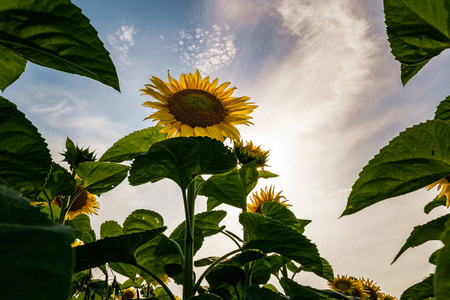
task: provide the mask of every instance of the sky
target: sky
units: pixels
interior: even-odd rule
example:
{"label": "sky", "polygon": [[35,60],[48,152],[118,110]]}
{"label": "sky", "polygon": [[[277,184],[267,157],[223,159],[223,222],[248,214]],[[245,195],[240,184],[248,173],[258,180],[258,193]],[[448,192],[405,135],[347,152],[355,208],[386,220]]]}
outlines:
{"label": "sky", "polygon": [[[154,125],[150,120],[142,121],[154,111],[140,105],[150,97],[139,93],[152,75],[166,79],[168,69],[173,77],[198,69],[203,76],[218,77],[220,82],[230,81],[237,89],[234,96],[249,96],[258,107],[252,115],[255,126],[238,126],[242,137],[270,151],[269,171],[280,175],[276,179],[260,180],[257,189],[274,184],[276,192],[282,190],[297,217],[312,220],[304,232],[318,247],[320,254],[332,264],[335,274],[369,278],[378,284],[383,292],[399,297],[404,290],[433,272],[433,266],[428,263],[428,256],[440,246],[440,242],[429,242],[419,247],[407,250],[392,266],[392,261],[414,227],[448,213],[445,207],[437,208],[428,215],[423,214],[423,206],[436,196],[438,192],[423,190],[384,201],[355,214],[339,218],[345,207],[347,198],[360,171],[379,150],[406,128],[433,118],[436,105],[449,94],[448,85],[450,56],[445,52],[430,62],[403,88],[400,79],[400,67],[391,54],[385,31],[382,1],[343,0],[339,1],[257,0],[197,1],[99,1],[77,0],[75,4],[81,8],[98,32],[116,67],[120,81],[121,93],[90,79],[55,71],[28,63],[25,73],[1,95],[16,104],[39,129],[49,146],[54,161],[61,163],[66,136],[85,148],[96,149],[99,158],[115,141],[130,133]],[[142,208],[156,211],[164,217],[169,233],[184,219],[180,190],[172,181],[164,180],[157,183],[131,187],[126,180],[114,190],[101,196],[99,214],[91,218],[93,228],[99,234],[100,224],[107,220],[116,220],[121,224],[130,212]],[[232,242],[221,237],[210,237],[195,258],[222,254],[234,249]],[[238,223],[239,210],[221,205],[229,214],[223,223],[238,235],[241,229]],[[299,283],[326,289],[326,281],[311,273],[295,277]],[[206,199],[198,198],[196,212],[206,211]]]}

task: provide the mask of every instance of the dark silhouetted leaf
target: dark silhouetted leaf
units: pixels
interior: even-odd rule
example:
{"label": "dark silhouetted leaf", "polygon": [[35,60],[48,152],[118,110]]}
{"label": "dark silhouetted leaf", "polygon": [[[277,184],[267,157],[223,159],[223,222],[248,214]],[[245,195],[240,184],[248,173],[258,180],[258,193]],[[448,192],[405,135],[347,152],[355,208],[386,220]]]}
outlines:
{"label": "dark silhouetted leaf", "polygon": [[279,293],[263,287],[259,287],[258,285],[251,285],[245,292],[245,294],[248,300],[263,300],[261,299],[268,300],[285,300],[290,299],[285,296]]}
{"label": "dark silhouetted leaf", "polygon": [[76,188],[76,182],[72,175],[64,168],[58,164],[53,162],[51,166],[51,170],[46,182],[44,188],[38,197],[50,204],[56,196],[62,195],[66,196],[71,195],[75,192]]}
{"label": "dark silhouetted leaf", "polygon": [[[431,275],[423,280],[423,281],[412,286],[405,290],[402,294],[400,298],[402,300],[420,300],[427,299],[434,296],[434,290],[433,285],[434,275]],[[448,295],[448,290],[447,290],[445,295],[449,296]],[[448,278],[445,279],[448,281]],[[447,298],[442,298],[445,299],[449,299]]]}
{"label": "dark silhouetted leaf", "polygon": [[439,254],[437,260],[437,264],[435,276],[435,295],[437,299],[450,299],[450,293],[449,295],[450,287],[450,234],[450,221],[447,221],[446,226],[446,230],[442,236],[441,235],[441,239],[444,244],[443,248],[439,250]]}

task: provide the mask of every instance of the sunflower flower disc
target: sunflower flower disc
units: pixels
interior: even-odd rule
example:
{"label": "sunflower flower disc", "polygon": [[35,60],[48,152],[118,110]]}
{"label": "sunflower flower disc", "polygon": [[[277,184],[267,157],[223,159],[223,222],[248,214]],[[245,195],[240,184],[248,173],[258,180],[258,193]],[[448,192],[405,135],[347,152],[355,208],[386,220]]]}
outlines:
{"label": "sunflower flower disc", "polygon": [[243,124],[248,125],[253,124],[249,115],[257,106],[250,102],[248,97],[231,97],[236,87],[228,88],[229,81],[218,86],[218,78],[211,83],[208,76],[203,80],[198,70],[193,74],[181,74],[179,81],[173,78],[169,74],[167,83],[154,75],[150,80],[153,84],[146,84],[144,89],[139,90],[146,95],[150,95],[159,102],[147,101],[142,105],[158,110],[145,119],[151,119],[158,122],[156,126],[164,126],[161,131],[167,133],[167,138],[183,136],[207,136],[222,141],[227,137],[239,141],[240,135],[235,125]]}
{"label": "sunflower flower disc", "polygon": [[[99,204],[96,199],[95,195],[92,194],[84,190],[78,196],[73,203],[69,209],[67,213],[67,219],[71,220],[76,216],[80,214],[87,214],[91,215],[93,214],[97,214],[97,210],[99,209]],[[51,202],[61,208],[62,201],[58,196]],[[72,197],[76,195],[83,187],[77,184],[76,190],[72,196]]]}

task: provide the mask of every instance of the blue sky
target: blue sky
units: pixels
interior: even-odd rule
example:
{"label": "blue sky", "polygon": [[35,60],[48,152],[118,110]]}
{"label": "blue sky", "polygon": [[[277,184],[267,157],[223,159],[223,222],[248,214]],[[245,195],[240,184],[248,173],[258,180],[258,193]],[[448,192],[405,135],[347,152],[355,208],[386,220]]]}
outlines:
{"label": "blue sky", "polygon": [[[237,89],[235,96],[250,96],[259,107],[252,115],[255,126],[238,128],[244,140],[250,140],[270,151],[270,170],[280,175],[277,179],[260,182],[259,188],[273,183],[290,201],[298,218],[313,219],[305,234],[317,244],[320,252],[332,264],[335,273],[369,278],[377,282],[384,292],[400,297],[401,292],[433,271],[427,257],[440,245],[432,242],[405,252],[395,264],[389,265],[413,228],[447,212],[446,208],[439,208],[426,216],[422,209],[437,193],[425,190],[379,203],[356,214],[338,219],[345,207],[347,196],[362,167],[390,140],[406,128],[432,118],[437,104],[449,94],[448,87],[449,71],[442,67],[449,64],[450,58],[446,52],[434,59],[404,88],[400,81],[399,65],[391,55],[386,36],[381,1],[268,1],[73,1],[91,21],[116,65],[121,87],[121,93],[92,80],[43,68],[29,63],[25,73],[2,95],[16,104],[39,129],[47,141],[55,161],[60,163],[66,137],[98,151],[99,156],[118,139],[131,132],[154,124],[142,120],[154,110],[140,106],[149,96],[140,96],[140,90],[152,75],[166,79],[168,69],[174,78],[182,72],[193,72],[198,68],[204,76],[219,77],[220,82],[230,81]],[[168,181],[131,188],[126,181],[115,190],[100,197],[100,213],[91,220],[97,233],[101,222],[112,219],[122,222],[133,209],[145,208],[161,213],[171,231],[183,218],[180,193],[176,185]],[[221,254],[232,248],[234,244],[221,238],[209,239],[197,257]],[[307,274],[296,277],[300,283],[326,288],[325,280]],[[237,224],[238,210],[225,208],[230,212],[225,223],[238,234],[241,230]],[[205,199],[198,199],[197,206],[199,212],[205,209]]]}

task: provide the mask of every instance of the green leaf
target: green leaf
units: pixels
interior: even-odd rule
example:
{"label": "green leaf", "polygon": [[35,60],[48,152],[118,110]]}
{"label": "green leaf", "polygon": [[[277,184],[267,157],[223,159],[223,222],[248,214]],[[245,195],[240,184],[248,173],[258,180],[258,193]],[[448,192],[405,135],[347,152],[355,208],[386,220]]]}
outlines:
{"label": "green leaf", "polygon": [[441,239],[444,244],[444,246],[439,252],[437,260],[437,264],[434,283],[435,289],[435,295],[437,299],[450,300],[449,290],[450,291],[450,237],[450,222],[447,220],[446,226],[446,230],[442,236]]}
{"label": "green leaf", "polygon": [[[402,64],[416,66],[412,71],[411,68],[406,69],[407,73],[401,76],[408,80],[427,62],[432,58],[438,55],[444,50],[450,47],[449,16],[449,10],[447,1],[443,0],[424,1],[408,0],[384,0],[384,9],[388,38],[394,58]],[[402,73],[406,71],[403,67]]]}
{"label": "green leaf", "polygon": [[[400,298],[402,300],[421,300],[429,298],[434,296],[434,292],[433,285],[434,275],[431,275],[423,280],[423,281],[412,286],[405,290],[402,294]],[[441,298],[443,299],[447,299],[449,298]],[[448,294],[448,289],[447,291],[447,296]],[[448,278],[445,279],[448,280]]]}
{"label": "green leaf", "polygon": [[450,96],[447,96],[443,101],[442,100],[438,106],[437,106],[434,118],[436,120],[440,120],[449,121],[450,119]]}
{"label": "green leaf", "polygon": [[280,270],[282,266],[289,263],[290,261],[291,260],[287,258],[280,255],[274,254],[273,255],[267,256],[263,259],[266,260],[271,266],[271,273],[276,276],[278,277],[279,270]]}
{"label": "green leaf", "polygon": [[84,16],[79,8],[67,0],[56,0],[52,1],[38,0],[19,1],[13,0],[3,0],[0,9],[0,45],[36,64],[46,67],[91,78],[114,88],[119,91],[119,83],[115,68],[104,45],[98,37],[98,33],[90,24],[88,18]]}
{"label": "green leaf", "polygon": [[77,173],[83,180],[84,184],[84,188],[88,191],[93,194],[99,194],[107,192],[111,190],[121,183],[127,176],[129,167],[122,165],[113,163],[101,162],[84,162],[78,165]]}
{"label": "green leaf", "polygon": [[424,187],[450,174],[450,163],[448,159],[450,155],[450,125],[447,121],[431,120],[407,129],[398,136],[391,140],[389,144],[381,149],[379,154],[374,157],[363,169],[354,185],[348,199],[347,206],[342,215],[349,215],[380,201],[408,193]]}
{"label": "green leaf", "polygon": [[207,197],[212,198],[221,203],[224,203],[242,209],[243,203],[245,203],[246,195],[245,188],[242,181],[238,169],[234,169],[225,173],[212,176],[201,185],[199,192],[199,194]]}
{"label": "green leaf", "polygon": [[299,232],[303,233],[305,231],[305,227],[310,223],[312,222],[312,220],[302,219],[297,219],[299,228]]}
{"label": "green leaf", "polygon": [[236,293],[243,294],[244,283],[245,279],[245,273],[243,269],[239,267],[220,264],[213,269],[206,277],[207,282],[209,283],[209,287],[208,291],[221,297],[224,299],[236,299]]}
{"label": "green leaf", "polygon": [[286,225],[298,230],[300,229],[300,225],[294,213],[287,208],[283,205],[277,202],[266,202],[262,204],[261,210],[264,216],[272,218],[281,222]]}
{"label": "green leaf", "polygon": [[436,250],[430,255],[429,259],[429,263],[433,264],[434,265],[438,264],[437,263],[437,259],[439,254],[441,250],[442,249],[438,249]]}
{"label": "green leaf", "polygon": [[[185,241],[185,227],[184,222],[176,228],[169,237],[171,239],[179,245],[181,249],[184,249]],[[194,228],[194,256],[203,244],[204,240],[204,237],[201,228],[195,225]]]}
{"label": "green leaf", "polygon": [[127,234],[116,237],[107,238],[83,245],[75,248],[76,258],[75,272],[77,272],[102,265],[109,262],[118,262],[136,265],[136,260],[134,254],[138,248],[159,236],[167,227],[162,227],[152,230],[148,230],[143,232]]}
{"label": "green leaf", "polygon": [[203,258],[195,261],[194,264],[195,267],[202,267],[210,265],[218,259],[221,257],[215,256],[211,256],[209,257]]}
{"label": "green leaf", "polygon": [[251,272],[251,280],[252,284],[266,284],[270,278],[271,274],[271,266],[267,261],[260,259],[261,260],[257,260],[252,263]]}
{"label": "green leaf", "polygon": [[259,175],[259,173],[257,169],[257,165],[256,161],[253,161],[243,166],[240,168],[239,173],[245,192],[245,196],[247,196],[253,189],[256,185],[258,181]]}
{"label": "green leaf", "polygon": [[[199,227],[202,232],[202,237],[207,237],[216,234],[220,231],[219,223],[223,220],[226,215],[226,211],[209,211],[207,212],[203,212],[195,215],[194,218],[195,222],[195,226]],[[174,238],[180,235],[181,231],[183,231],[185,227],[185,221],[184,221],[178,225],[169,237]]]}
{"label": "green leaf", "polygon": [[446,228],[444,223],[449,220],[450,214],[447,214],[431,221],[423,225],[416,226],[413,230],[405,243],[399,252],[394,259],[394,263],[399,257],[399,256],[409,248],[415,247],[421,245],[426,242],[432,240],[440,240],[441,237]]}
{"label": "green leaf", "polygon": [[401,80],[403,85],[406,85],[408,81],[417,74],[429,60],[427,60],[427,61],[413,65],[411,65],[401,64]]}
{"label": "green leaf", "polygon": [[149,210],[139,209],[132,212],[125,220],[123,224],[123,233],[129,233],[140,232],[146,230],[158,228],[164,226],[164,221],[161,215],[156,212]]}
{"label": "green leaf", "polygon": [[153,144],[157,142],[162,141],[166,138],[167,134],[160,132],[161,127],[150,127],[132,133],[122,138],[116,142],[103,154],[99,160],[100,161],[116,162],[119,163],[125,161],[134,159],[138,155],[146,153]]}
{"label": "green leaf", "polygon": [[140,270],[134,266],[129,264],[121,263],[113,263],[111,262],[107,264],[116,272],[124,276],[125,276],[131,280],[135,280],[136,278],[136,274],[138,274]]}
{"label": "green leaf", "polygon": [[72,227],[74,229],[73,234],[74,238],[82,240],[85,244],[93,241],[89,233],[92,230],[90,222],[90,218],[85,214],[80,214],[76,216],[71,220],[66,220],[65,224]]}
{"label": "green leaf", "polygon": [[44,188],[38,197],[48,202],[46,203],[51,203],[56,196],[62,195],[64,196],[71,195],[75,192],[76,188],[76,182],[72,175],[64,168],[58,164],[53,162],[51,166],[51,170],[46,182]]}
{"label": "green leaf", "polygon": [[276,174],[266,170],[259,170],[258,173],[258,177],[261,178],[267,179],[270,178],[278,177],[279,175]]}
{"label": "green leaf", "polygon": [[322,277],[324,276],[322,262],[316,246],[311,241],[298,231],[290,227],[285,225],[279,221],[254,213],[242,213],[239,218],[240,222],[249,235],[249,241],[243,245],[242,249],[257,249],[267,253],[274,252],[284,256],[293,260],[312,270],[316,274]]}
{"label": "green leaf", "polygon": [[101,239],[105,238],[106,237],[115,237],[119,236],[123,234],[123,230],[121,226],[115,221],[113,220],[108,220],[110,221],[105,221],[105,222],[101,224],[100,231],[100,235]]}
{"label": "green leaf", "polygon": [[259,287],[258,285],[251,285],[245,292],[245,294],[248,300],[262,300],[260,299],[269,300],[285,300],[290,299],[285,296],[279,293],[263,287]]}
{"label": "green leaf", "polygon": [[329,299],[326,294],[319,290],[315,289],[311,287],[301,285],[288,278],[284,277],[280,279],[280,283],[286,294],[292,300],[298,300],[307,299],[316,300]]}
{"label": "green leaf", "polygon": [[440,198],[437,197],[427,204],[424,208],[424,212],[427,214],[428,214],[435,208],[441,206],[446,206],[446,204],[447,200],[445,196],[444,196]]}
{"label": "green leaf", "polygon": [[23,113],[19,111],[15,105],[6,99],[0,96],[0,130],[1,134],[0,153],[0,183],[20,192],[25,197],[36,200],[44,185],[51,166],[52,160],[47,145],[35,126],[27,119]]}
{"label": "green leaf", "polygon": [[221,204],[223,203],[217,200],[212,197],[208,197],[207,202],[207,211],[211,211],[212,210]]}
{"label": "green leaf", "polygon": [[138,185],[150,182],[155,182],[164,178],[168,178],[176,182],[183,191],[197,175],[222,173],[233,169],[236,165],[236,158],[229,148],[225,147],[221,142],[207,137],[179,137],[169,139],[153,144],[145,155],[141,155],[136,157],[131,167],[129,181],[131,185]]}
{"label": "green leaf", "polygon": [[17,55],[6,48],[0,46],[0,88],[4,93],[4,90],[16,80],[17,80],[24,71],[26,66],[27,60]]}
{"label": "green leaf", "polygon": [[27,291],[33,291],[33,298],[55,300],[66,299],[70,296],[73,264],[73,253],[70,245],[73,241],[71,230],[67,227],[54,223],[47,219],[46,215],[40,212],[38,208],[31,206],[28,201],[20,197],[18,193],[4,186],[0,186],[0,238],[1,242],[0,261],[1,268],[5,272],[2,277],[2,286],[9,287],[2,290],[2,298],[13,299],[18,297],[17,292],[24,289],[25,281]]}
{"label": "green leaf", "polygon": [[216,295],[212,294],[201,294],[199,295],[190,297],[186,300],[222,300],[222,298]]}
{"label": "green leaf", "polygon": [[229,259],[224,261],[223,264],[228,265],[243,267],[248,263],[262,258],[265,256],[263,252],[251,250],[247,250],[240,253],[239,253]]}

